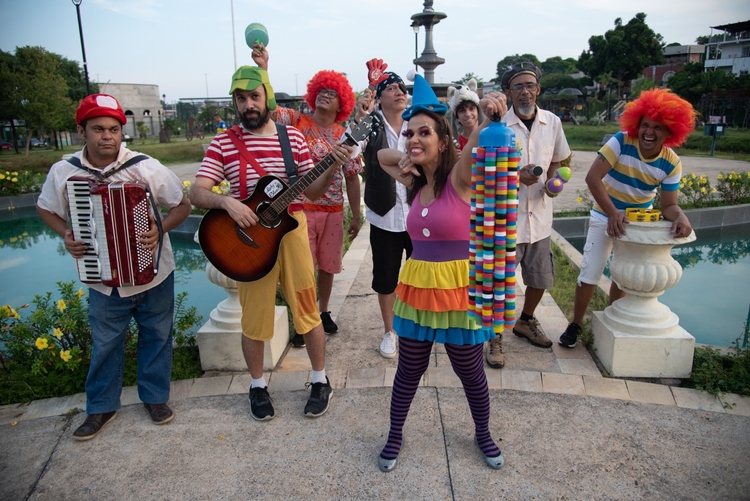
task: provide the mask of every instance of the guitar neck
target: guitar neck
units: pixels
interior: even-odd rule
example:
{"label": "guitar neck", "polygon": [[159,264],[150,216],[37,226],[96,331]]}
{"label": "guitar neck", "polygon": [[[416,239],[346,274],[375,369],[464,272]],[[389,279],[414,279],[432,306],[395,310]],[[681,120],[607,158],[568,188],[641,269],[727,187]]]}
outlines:
{"label": "guitar neck", "polygon": [[[301,178],[278,198],[272,205],[275,212],[280,213],[284,210],[303,192],[319,177],[325,173],[332,165],[336,163],[336,157],[331,152],[312,168],[313,169]],[[357,145],[357,141],[349,134],[347,134],[341,144],[353,146]]]}

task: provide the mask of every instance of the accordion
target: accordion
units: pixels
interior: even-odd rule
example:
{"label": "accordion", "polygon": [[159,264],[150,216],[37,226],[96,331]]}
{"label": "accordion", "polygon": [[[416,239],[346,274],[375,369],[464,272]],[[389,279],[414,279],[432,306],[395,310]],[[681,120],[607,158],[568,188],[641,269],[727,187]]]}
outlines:
{"label": "accordion", "polygon": [[[85,283],[100,283],[112,287],[123,287],[149,284],[156,276],[162,241],[161,221],[149,188],[144,183],[132,182],[102,184],[87,178],[72,177],[67,182],[67,189],[71,224],[75,240],[86,242],[87,250],[83,258],[76,260],[80,280]],[[157,258],[139,242],[138,237],[150,228],[149,213],[151,207],[154,211],[155,219],[159,228],[159,250]]]}

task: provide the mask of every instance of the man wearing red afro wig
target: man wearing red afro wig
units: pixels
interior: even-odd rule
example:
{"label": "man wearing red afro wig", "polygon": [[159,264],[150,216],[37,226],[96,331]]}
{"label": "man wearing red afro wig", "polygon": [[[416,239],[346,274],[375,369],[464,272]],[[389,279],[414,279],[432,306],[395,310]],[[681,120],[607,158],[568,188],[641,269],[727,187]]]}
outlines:
{"label": "man wearing red afro wig", "polygon": [[[573,320],[558,340],[563,347],[574,348],[582,328],[584,316],[614,245],[614,240],[625,234],[628,221],[625,214],[626,208],[651,208],[657,189],[661,188],[661,212],[666,220],[672,221],[671,231],[675,237],[685,237],[692,233],[691,223],[677,204],[682,169],[680,159],[671,148],[683,144],[694,128],[696,113],[691,104],[666,89],[654,89],[642,93],[638,99],[627,104],[620,120],[622,131],[617,133],[601,148],[586,177],[587,184],[595,201],[591,216],[581,269],[576,290]],[[626,294],[612,281],[609,298],[610,304]]]}
{"label": "man wearing red afro wig", "polygon": [[[342,271],[343,223],[344,208],[343,185],[345,180],[348,200],[352,211],[352,218],[347,230],[348,237],[353,240],[360,230],[360,174],[362,167],[359,156],[355,156],[334,173],[333,181],[323,196],[314,202],[305,198],[304,210],[308,223],[308,234],[312,255],[318,271],[317,283],[320,313],[324,329],[327,334],[337,333],[338,328],[328,309],[333,283],[333,276]],[[340,123],[348,119],[354,108],[356,100],[350,84],[344,74],[330,70],[322,70],[315,74],[308,83],[304,99],[313,113],[305,114],[289,108],[277,107],[276,121],[299,129],[305,137],[313,159],[316,164],[328,155],[334,146],[340,142],[346,130]],[[259,67],[267,70],[268,60],[268,49],[257,44],[253,51],[253,59]],[[305,345],[303,336],[295,334],[292,346],[300,347]]]}

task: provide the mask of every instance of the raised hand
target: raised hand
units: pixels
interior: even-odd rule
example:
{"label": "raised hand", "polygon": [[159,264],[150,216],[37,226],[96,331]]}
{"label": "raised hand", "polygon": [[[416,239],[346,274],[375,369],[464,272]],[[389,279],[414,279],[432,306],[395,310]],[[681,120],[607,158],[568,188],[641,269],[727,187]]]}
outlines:
{"label": "raised hand", "polygon": [[389,77],[385,73],[388,66],[382,59],[373,58],[365,63],[368,69],[368,79],[370,88],[374,90],[377,84],[387,79]]}

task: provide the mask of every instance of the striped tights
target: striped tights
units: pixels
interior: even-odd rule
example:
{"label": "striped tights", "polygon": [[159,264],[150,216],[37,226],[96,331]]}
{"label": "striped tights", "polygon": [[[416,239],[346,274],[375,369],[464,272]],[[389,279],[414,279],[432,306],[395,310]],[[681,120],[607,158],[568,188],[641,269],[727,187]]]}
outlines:
{"label": "striped tights", "polygon": [[[393,386],[390,413],[390,428],[387,442],[381,454],[384,459],[393,459],[397,457],[401,449],[403,437],[402,430],[411,404],[418,387],[420,379],[428,367],[433,344],[432,342],[420,341],[399,337],[398,367]],[[494,457],[500,454],[500,450],[492,439],[489,429],[490,401],[486,376],[484,372],[483,351],[483,344],[471,345],[460,345],[446,344],[445,347],[454,371],[462,382],[475,426],[477,442],[484,455]]]}

